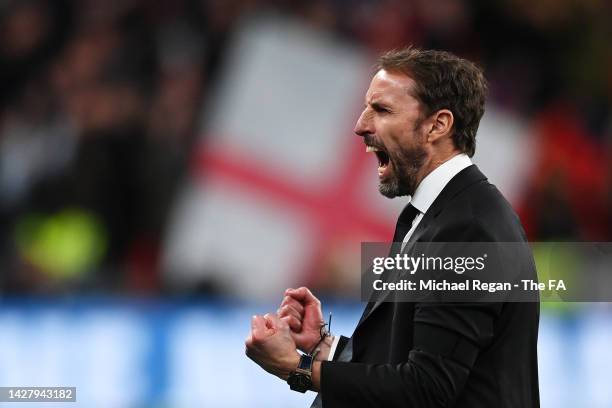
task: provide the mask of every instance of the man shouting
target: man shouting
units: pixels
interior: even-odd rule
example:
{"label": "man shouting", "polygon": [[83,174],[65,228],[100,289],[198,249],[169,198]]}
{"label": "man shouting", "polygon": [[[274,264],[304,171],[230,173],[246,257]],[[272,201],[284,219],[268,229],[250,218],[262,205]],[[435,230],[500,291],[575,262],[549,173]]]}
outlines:
{"label": "man shouting", "polygon": [[[276,315],[254,316],[251,332],[246,342],[246,354],[267,371],[289,382],[292,389],[299,391],[311,390],[319,392],[312,407],[410,407],[421,408],[438,407],[477,408],[504,407],[539,408],[537,345],[539,303],[484,302],[428,303],[400,302],[369,302],[351,338],[334,336],[324,331],[320,301],[305,287],[287,290]],[[383,54],[365,97],[365,106],[355,126],[355,132],[378,160],[379,192],[387,197],[410,196],[410,201],[399,216],[393,241],[407,246],[415,242],[525,242],[526,238],[518,217],[504,198],[471,161],[476,147],[476,134],[485,106],[486,82],[480,69],[472,63],[446,52],[409,48]]]}

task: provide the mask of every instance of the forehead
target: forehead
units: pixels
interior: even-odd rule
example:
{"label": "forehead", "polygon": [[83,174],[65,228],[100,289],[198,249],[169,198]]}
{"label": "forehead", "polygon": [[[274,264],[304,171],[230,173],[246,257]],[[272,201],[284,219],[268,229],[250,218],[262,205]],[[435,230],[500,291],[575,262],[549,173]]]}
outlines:
{"label": "forehead", "polygon": [[381,100],[404,102],[408,102],[410,100],[416,101],[416,99],[411,95],[415,85],[416,85],[413,79],[403,73],[391,72],[382,69],[375,74],[371,82],[368,90],[366,94],[366,103]]}

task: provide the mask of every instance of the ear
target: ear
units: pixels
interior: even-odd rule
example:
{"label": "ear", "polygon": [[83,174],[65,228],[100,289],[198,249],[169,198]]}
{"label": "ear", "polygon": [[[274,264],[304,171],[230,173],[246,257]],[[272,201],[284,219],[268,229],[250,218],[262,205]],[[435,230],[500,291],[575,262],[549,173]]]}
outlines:
{"label": "ear", "polygon": [[428,142],[432,143],[443,139],[451,134],[454,122],[454,117],[451,111],[447,109],[442,109],[431,115],[430,128],[428,132],[427,137]]}

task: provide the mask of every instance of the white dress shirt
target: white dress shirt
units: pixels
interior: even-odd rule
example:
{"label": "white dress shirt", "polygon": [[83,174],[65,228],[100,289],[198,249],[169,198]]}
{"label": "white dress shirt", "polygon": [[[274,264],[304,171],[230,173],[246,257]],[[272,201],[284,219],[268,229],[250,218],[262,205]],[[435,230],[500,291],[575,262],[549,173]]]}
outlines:
{"label": "white dress shirt", "polygon": [[464,169],[472,165],[472,161],[467,155],[462,153],[453,157],[436,168],[421,181],[416,190],[409,203],[419,211],[412,224],[411,228],[403,239],[402,251],[416,229],[424,215],[444,188],[454,176]]}
{"label": "white dress shirt", "polygon": [[[418,226],[424,215],[444,188],[454,176],[464,169],[473,164],[471,160],[467,155],[462,153],[453,157],[439,166],[424,178],[418,186],[414,194],[409,201],[419,212],[412,222],[412,226],[403,239],[402,250]],[[332,360],[339,341],[339,336],[335,336],[332,342],[328,360]]]}

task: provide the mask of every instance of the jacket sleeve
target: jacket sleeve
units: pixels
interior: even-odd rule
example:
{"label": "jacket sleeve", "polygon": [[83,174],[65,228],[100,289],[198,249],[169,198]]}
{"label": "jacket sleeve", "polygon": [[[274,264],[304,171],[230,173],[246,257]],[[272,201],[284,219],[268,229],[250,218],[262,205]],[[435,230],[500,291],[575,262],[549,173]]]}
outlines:
{"label": "jacket sleeve", "polygon": [[[374,364],[328,361],[321,364],[321,395],[324,408],[355,407],[390,407],[418,408],[451,407],[460,395],[481,350],[487,347],[493,339],[495,322],[503,307],[502,303],[417,303],[415,307],[413,348],[409,351],[407,361],[397,364]],[[459,241],[490,241],[485,231],[476,223],[460,226],[451,226],[462,231]]]}

